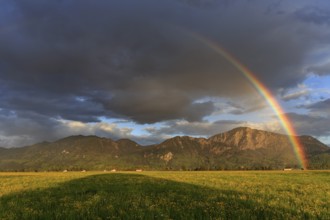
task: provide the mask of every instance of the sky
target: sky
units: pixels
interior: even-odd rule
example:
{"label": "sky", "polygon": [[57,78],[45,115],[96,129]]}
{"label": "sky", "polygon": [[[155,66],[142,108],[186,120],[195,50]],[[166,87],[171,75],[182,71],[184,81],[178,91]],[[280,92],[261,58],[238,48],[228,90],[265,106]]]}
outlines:
{"label": "sky", "polygon": [[114,139],[129,138],[143,145],[159,143],[167,138],[179,135],[206,137],[242,126],[283,133],[283,129],[276,115],[265,99],[233,64],[205,42],[209,41],[225,49],[242,64],[246,66],[274,96],[290,120],[298,135],[312,135],[330,146],[330,2],[323,0],[296,0],[286,1],[264,0],[119,0],[100,0],[96,1],[80,0],[58,0],[54,1],[34,0],[0,0],[0,147],[20,147],[43,141],[52,141],[71,135],[95,135]]}

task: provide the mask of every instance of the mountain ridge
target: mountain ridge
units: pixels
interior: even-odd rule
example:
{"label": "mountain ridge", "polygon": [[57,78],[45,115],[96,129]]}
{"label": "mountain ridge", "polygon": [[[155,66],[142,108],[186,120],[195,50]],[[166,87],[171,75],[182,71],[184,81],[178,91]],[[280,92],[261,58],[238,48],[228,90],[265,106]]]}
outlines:
{"label": "mountain ridge", "polygon": [[[199,138],[187,136],[177,136],[168,139],[158,144],[143,146],[129,139],[120,139],[115,141],[109,138],[100,137],[93,135],[78,135],[70,136],[51,142],[43,142],[19,148],[0,148],[0,170],[4,171],[35,170],[82,170],[109,170],[113,169],[126,170],[144,169],[149,170],[215,170],[248,169],[282,169],[286,167],[301,168],[287,135],[244,127],[238,127],[226,132],[221,133],[205,138]],[[302,144],[307,158],[310,162],[308,169],[330,169],[330,148],[315,138],[307,135],[297,136]]]}

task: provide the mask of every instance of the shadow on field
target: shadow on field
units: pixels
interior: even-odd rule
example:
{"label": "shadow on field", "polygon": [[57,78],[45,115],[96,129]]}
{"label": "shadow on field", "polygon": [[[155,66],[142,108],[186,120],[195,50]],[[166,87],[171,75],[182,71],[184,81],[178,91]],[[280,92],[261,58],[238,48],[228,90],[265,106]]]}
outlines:
{"label": "shadow on field", "polygon": [[[259,204],[255,201],[249,199],[249,195],[244,194],[233,191],[217,190],[205,187],[135,174],[106,174],[90,176],[63,183],[56,187],[15,193],[0,197],[0,219],[275,219],[280,219],[284,217],[283,214],[287,214],[291,211],[280,209],[277,210],[264,204]],[[294,216],[294,213],[289,214]]]}

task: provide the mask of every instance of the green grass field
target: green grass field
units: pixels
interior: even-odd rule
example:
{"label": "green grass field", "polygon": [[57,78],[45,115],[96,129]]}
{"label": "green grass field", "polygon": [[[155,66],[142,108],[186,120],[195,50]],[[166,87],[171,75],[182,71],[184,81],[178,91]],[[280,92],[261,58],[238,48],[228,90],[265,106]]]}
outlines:
{"label": "green grass field", "polygon": [[76,172],[60,173],[0,173],[0,219],[154,219],[330,219],[330,171],[278,171],[250,172],[228,171],[226,172],[144,172],[100,173],[92,172],[80,173]]}

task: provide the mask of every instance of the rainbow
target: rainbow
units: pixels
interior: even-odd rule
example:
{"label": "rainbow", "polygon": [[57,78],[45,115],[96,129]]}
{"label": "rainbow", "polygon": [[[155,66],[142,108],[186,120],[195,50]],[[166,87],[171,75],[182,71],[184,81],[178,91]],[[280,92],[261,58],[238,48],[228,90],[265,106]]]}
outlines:
{"label": "rainbow", "polygon": [[289,118],[287,117],[279,103],[270,91],[255,75],[252,71],[251,71],[243,64],[236,58],[222,47],[217,44],[206,38],[193,33],[192,36],[196,39],[209,47],[226,59],[242,73],[254,87],[263,97],[267,102],[274,112],[278,118],[283,128],[288,136],[293,148],[295,154],[302,169],[307,169],[307,162],[304,150],[295,131]]}

